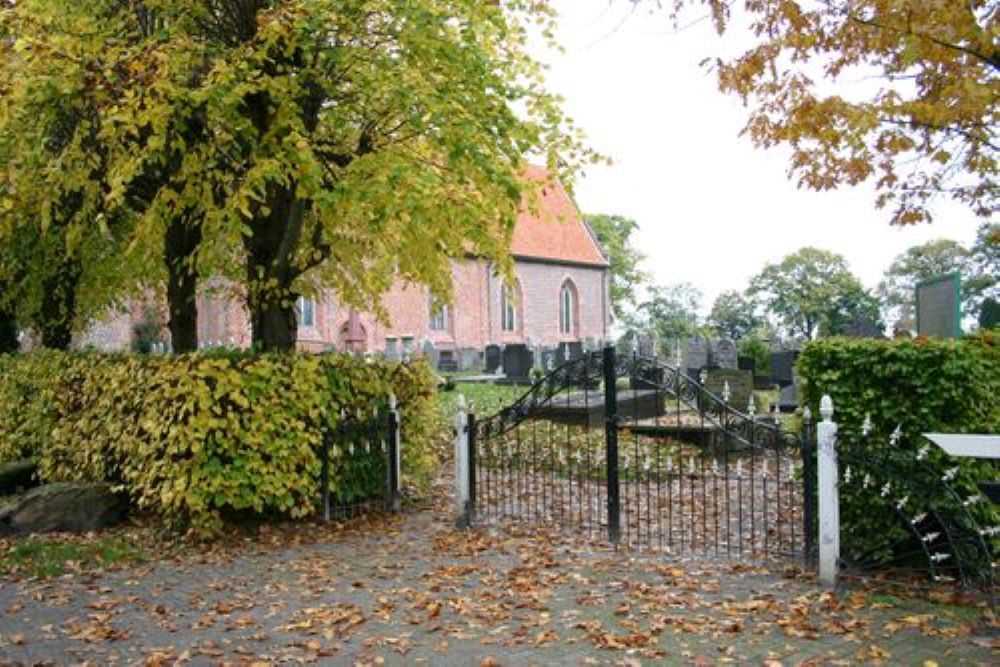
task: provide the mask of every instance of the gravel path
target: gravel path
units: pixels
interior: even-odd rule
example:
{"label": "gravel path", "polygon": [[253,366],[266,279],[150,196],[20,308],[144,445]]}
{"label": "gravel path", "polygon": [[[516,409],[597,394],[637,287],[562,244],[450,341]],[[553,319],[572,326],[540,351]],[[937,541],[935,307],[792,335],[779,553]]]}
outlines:
{"label": "gravel path", "polygon": [[443,515],[428,511],[336,531],[311,544],[256,542],[234,557],[208,553],[203,557],[160,562],[102,574],[78,574],[50,581],[0,580],[0,664],[250,664],[314,662],[339,665],[424,664],[440,665],[735,664],[853,664],[860,662],[922,665],[997,664],[998,655],[974,611],[848,592],[834,598],[794,571],[770,571],[743,563],[699,563],[663,556],[632,556],[541,529],[486,528],[471,532],[455,530]]}

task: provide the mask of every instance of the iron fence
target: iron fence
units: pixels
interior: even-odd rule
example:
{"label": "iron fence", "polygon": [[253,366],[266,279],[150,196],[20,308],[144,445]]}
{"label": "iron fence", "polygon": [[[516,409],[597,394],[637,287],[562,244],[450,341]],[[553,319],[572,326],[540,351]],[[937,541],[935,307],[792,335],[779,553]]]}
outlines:
{"label": "iron fence", "polygon": [[398,511],[400,507],[400,423],[398,411],[391,407],[375,410],[372,415],[342,414],[335,424],[325,429],[319,453],[321,465],[321,500],[324,519],[345,518],[369,511]]}

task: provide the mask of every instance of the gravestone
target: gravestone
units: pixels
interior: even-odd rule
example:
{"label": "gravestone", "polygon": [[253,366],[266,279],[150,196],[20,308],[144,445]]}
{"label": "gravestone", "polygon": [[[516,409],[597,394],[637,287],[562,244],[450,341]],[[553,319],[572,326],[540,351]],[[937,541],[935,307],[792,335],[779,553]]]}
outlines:
{"label": "gravestone", "polygon": [[581,358],[584,354],[582,342],[575,342],[563,343],[567,351],[567,359],[571,361]]}
{"label": "gravestone", "polygon": [[852,318],[845,326],[844,335],[848,337],[859,338],[868,338],[879,339],[884,338],[884,331],[874,319],[864,314],[859,314]]}
{"label": "gravestone", "polygon": [[533,362],[533,353],[525,344],[509,344],[503,349],[502,358],[502,365],[506,377],[509,382],[516,383],[528,383]]}
{"label": "gravestone", "polygon": [[439,364],[440,356],[439,352],[430,340],[424,340],[421,346],[421,352],[428,361],[432,368],[439,368]]}
{"label": "gravestone", "polygon": [[961,292],[958,272],[926,280],[916,286],[916,314],[918,335],[946,338],[959,338],[961,334]]}
{"label": "gravestone", "polygon": [[729,386],[729,405],[740,412],[745,412],[753,390],[753,376],[751,372],[734,369],[714,368],[708,370],[704,386],[708,391],[721,398],[726,384]]}
{"label": "gravestone", "polygon": [[737,360],[737,368],[740,370],[750,371],[752,373],[756,373],[756,359],[751,356],[744,356],[740,355]]}
{"label": "gravestone", "polygon": [[638,334],[636,341],[636,351],[639,356],[644,357],[655,358],[657,355],[656,337],[651,334]]}
{"label": "gravestone", "polygon": [[799,405],[799,384],[796,382],[782,388],[780,394],[778,403],[779,411],[783,413],[788,413],[795,412]]}
{"label": "gravestone", "polygon": [[483,367],[483,357],[482,353],[474,348],[461,348],[458,353],[458,371],[463,372],[476,371]]}
{"label": "gravestone", "polygon": [[553,348],[544,348],[542,351],[542,367],[545,372],[553,370],[556,366],[557,351]]}
{"label": "gravestone", "polygon": [[389,360],[394,361],[398,361],[400,357],[400,353],[397,344],[397,339],[394,337],[385,337],[385,357]]}
{"label": "gravestone", "polygon": [[458,356],[456,350],[440,350],[437,354],[437,359],[436,368],[440,371],[453,373],[458,371]]}
{"label": "gravestone", "polygon": [[707,341],[700,336],[695,336],[687,341],[687,343],[682,352],[683,366],[687,369],[689,374],[697,375],[701,368],[707,366],[709,362]]}
{"label": "gravestone", "polygon": [[800,353],[795,350],[788,350],[771,353],[769,358],[770,362],[772,382],[782,387],[787,386],[793,383],[793,377],[794,363]]}
{"label": "gravestone", "polygon": [[484,351],[485,363],[485,372],[488,374],[495,374],[502,361],[501,348],[497,345],[487,345]]}
{"label": "gravestone", "polygon": [[712,349],[712,365],[720,368],[731,369],[737,369],[738,358],[735,343],[729,339],[720,339],[713,342]]}

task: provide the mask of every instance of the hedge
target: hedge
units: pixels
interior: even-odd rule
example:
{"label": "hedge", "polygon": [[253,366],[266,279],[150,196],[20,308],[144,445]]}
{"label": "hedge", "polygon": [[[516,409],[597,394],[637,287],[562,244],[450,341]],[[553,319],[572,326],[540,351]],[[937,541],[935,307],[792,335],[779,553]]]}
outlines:
{"label": "hedge", "polygon": [[219,530],[227,513],[246,511],[302,518],[316,510],[320,464],[316,454],[324,425],[333,426],[342,413],[384,408],[390,391],[396,395],[402,416],[404,476],[421,484],[428,483],[435,467],[431,438],[435,411],[433,374],[423,361],[404,364],[335,354],[252,355],[247,353],[218,353],[165,356],[40,351],[24,355],[0,356],[0,462],[25,457],[37,458],[41,480],[107,481],[121,485],[137,505],[184,525],[194,534],[207,535]]}
{"label": "hedge", "polygon": [[[808,343],[796,364],[802,381],[804,402],[818,418],[820,398],[825,394],[831,395],[841,448],[862,442],[861,433],[866,414],[874,427],[862,454],[868,459],[891,458],[893,469],[915,481],[926,475],[917,469],[916,452],[926,447],[929,464],[942,471],[958,465],[960,470],[954,484],[963,498],[978,493],[976,482],[996,477],[996,471],[990,463],[965,459],[954,461],[920,434],[930,432],[961,433],[1000,433],[1000,352],[993,334],[989,332],[957,341],[918,339],[894,341],[850,339],[829,339]],[[898,530],[890,512],[873,512],[872,498],[852,497],[847,489],[841,494],[842,526],[849,540],[861,548]],[[975,519],[983,528],[1000,524],[1000,514],[986,502],[972,506]],[[890,435],[898,426],[901,434],[892,451]]]}

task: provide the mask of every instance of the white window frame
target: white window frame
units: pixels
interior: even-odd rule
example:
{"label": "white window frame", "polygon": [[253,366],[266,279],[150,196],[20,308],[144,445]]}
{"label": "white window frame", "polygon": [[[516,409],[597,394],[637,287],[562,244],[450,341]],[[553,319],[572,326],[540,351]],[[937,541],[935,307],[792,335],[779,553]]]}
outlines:
{"label": "white window frame", "polygon": [[316,301],[310,297],[301,296],[297,298],[296,307],[297,322],[299,327],[315,327],[316,317]]}
{"label": "white window frame", "polygon": [[570,282],[566,281],[561,286],[559,298],[559,325],[561,334],[569,335],[575,333],[576,297],[575,290]]}
{"label": "white window frame", "polygon": [[501,331],[511,333],[517,331],[518,320],[517,305],[517,292],[516,288],[503,284],[501,292]]}
{"label": "white window frame", "polygon": [[431,331],[448,331],[449,317],[450,316],[448,304],[439,302],[432,295],[429,300],[428,314],[429,318],[428,322],[428,326]]}

